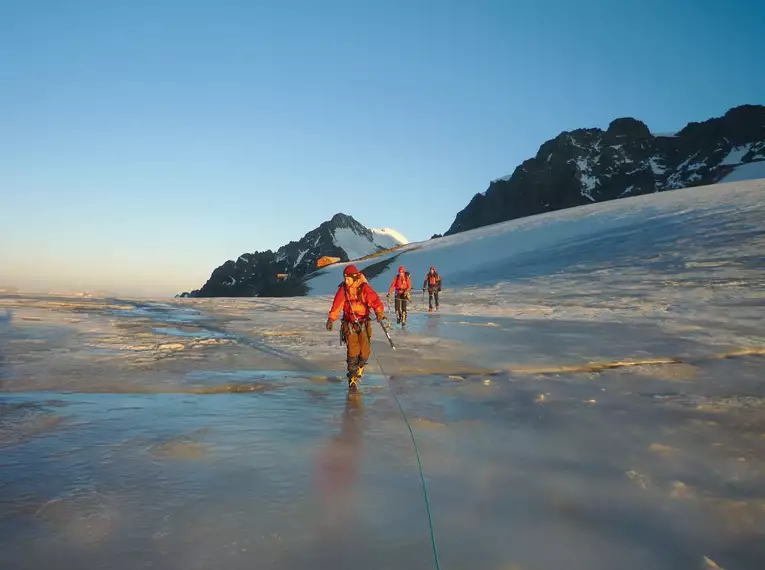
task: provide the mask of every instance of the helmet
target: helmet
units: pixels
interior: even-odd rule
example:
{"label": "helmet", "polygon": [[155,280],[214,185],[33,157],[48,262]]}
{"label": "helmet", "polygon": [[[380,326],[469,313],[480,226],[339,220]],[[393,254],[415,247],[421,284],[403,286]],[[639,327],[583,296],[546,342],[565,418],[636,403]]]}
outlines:
{"label": "helmet", "polygon": [[430,269],[430,271],[435,271],[435,267],[433,266],[431,266]]}
{"label": "helmet", "polygon": [[344,277],[345,276],[352,276],[357,274],[360,273],[360,272],[355,265],[351,264],[351,265],[346,266],[343,272]]}
{"label": "helmet", "polygon": [[405,272],[405,268],[402,264],[402,266],[399,266],[398,271],[399,273],[404,272]]}

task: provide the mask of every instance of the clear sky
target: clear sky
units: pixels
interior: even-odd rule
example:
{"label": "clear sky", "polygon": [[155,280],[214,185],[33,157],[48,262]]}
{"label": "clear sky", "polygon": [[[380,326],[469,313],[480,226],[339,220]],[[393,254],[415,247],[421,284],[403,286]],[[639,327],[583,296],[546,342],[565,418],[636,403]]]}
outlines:
{"label": "clear sky", "polygon": [[370,227],[394,227],[414,242],[445,231],[471,197],[536,153],[539,145],[566,129],[607,126],[614,117],[635,116],[656,132],[672,131],[692,120],[704,120],[742,103],[765,103],[765,3],[761,0],[238,0],[0,0],[0,284],[30,289],[104,290],[129,295],[170,295],[202,286],[215,267],[245,252],[279,248],[342,210]]}

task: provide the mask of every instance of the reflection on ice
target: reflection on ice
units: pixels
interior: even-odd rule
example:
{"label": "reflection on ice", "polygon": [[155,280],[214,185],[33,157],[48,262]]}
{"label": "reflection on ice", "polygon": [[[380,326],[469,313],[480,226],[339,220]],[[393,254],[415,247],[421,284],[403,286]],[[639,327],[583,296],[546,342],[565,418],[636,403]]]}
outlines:
{"label": "reflection on ice", "polygon": [[[379,377],[368,378],[359,397],[349,399],[335,383],[299,383],[296,374],[282,389],[245,395],[13,393],[4,398],[3,418],[58,417],[58,422],[5,445],[2,458],[2,535],[15,537],[0,552],[2,567],[74,567],[78,564],[130,569],[171,559],[177,568],[251,568],[256,556],[259,568],[334,568],[346,562],[374,567],[431,567],[427,526],[411,443],[394,403]],[[421,450],[443,566],[586,568],[592,567],[657,568],[698,567],[705,555],[729,567],[755,568],[761,559],[765,519],[763,394],[731,399],[729,385],[713,383],[740,366],[724,359],[709,378],[702,375],[691,384],[653,378],[640,381],[640,394],[634,394],[635,380],[611,370],[600,380],[577,381],[574,377],[482,377],[394,376],[391,381],[411,421]]]}
{"label": "reflection on ice", "polygon": [[[427,522],[410,440],[381,375],[366,376],[359,399],[348,399],[341,384],[317,380],[334,378],[332,374],[218,368],[205,371],[184,370],[185,382],[196,387],[262,383],[272,389],[236,394],[103,394],[15,392],[4,395],[0,534],[11,538],[0,553],[1,566],[132,568],[157,564],[180,568],[253,568],[332,568],[350,564],[374,568],[432,568]],[[661,370],[607,369],[582,378],[578,374],[392,375],[390,387],[398,393],[419,441],[443,567],[642,568],[699,567],[705,555],[725,567],[755,568],[763,555],[765,444],[759,356],[716,360],[695,370],[693,379],[666,377]]]}

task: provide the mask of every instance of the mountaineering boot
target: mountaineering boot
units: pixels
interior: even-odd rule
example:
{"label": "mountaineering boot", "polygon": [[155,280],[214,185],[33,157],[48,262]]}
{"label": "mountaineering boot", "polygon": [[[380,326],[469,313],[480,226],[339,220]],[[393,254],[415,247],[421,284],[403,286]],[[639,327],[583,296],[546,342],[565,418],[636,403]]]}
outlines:
{"label": "mountaineering boot", "polygon": [[354,357],[348,357],[348,363],[347,376],[349,385],[349,389],[353,387],[354,389],[358,379],[360,376],[358,372],[359,368],[359,360],[358,356]]}
{"label": "mountaineering boot", "polygon": [[403,312],[402,317],[402,326],[405,326],[406,324],[407,316],[407,312]]}
{"label": "mountaineering boot", "polygon": [[360,381],[363,373],[363,367],[360,366],[354,374],[349,377],[348,383],[349,391],[356,392],[358,383]]}
{"label": "mountaineering boot", "polygon": [[364,368],[367,363],[366,361],[359,361],[356,367],[354,372],[349,376],[349,390],[355,391],[358,383],[361,379],[363,375]]}
{"label": "mountaineering boot", "polygon": [[433,307],[429,307],[428,311],[431,312],[433,312],[434,311]]}

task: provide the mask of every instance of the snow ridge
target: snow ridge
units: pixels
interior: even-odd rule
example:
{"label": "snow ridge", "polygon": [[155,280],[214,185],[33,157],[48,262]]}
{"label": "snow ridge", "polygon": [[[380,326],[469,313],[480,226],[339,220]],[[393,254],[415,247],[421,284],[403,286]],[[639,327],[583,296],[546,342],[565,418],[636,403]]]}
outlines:
{"label": "snow ridge", "polygon": [[391,228],[383,228],[381,229],[373,229],[371,230],[374,236],[375,243],[381,247],[387,249],[409,243],[409,240],[401,233]]}
{"label": "snow ridge", "polygon": [[[695,224],[709,226],[704,231],[719,231],[718,221],[724,217],[734,221],[728,229],[739,232],[737,224],[742,212],[761,220],[765,214],[765,203],[761,198],[765,189],[765,179],[727,184],[719,184],[634,196],[550,212],[485,226],[436,239],[404,245],[395,251],[358,263],[360,270],[370,266],[380,267],[382,271],[376,270],[370,282],[378,291],[386,289],[400,264],[410,271],[415,282],[421,283],[432,264],[445,280],[445,288],[474,287],[524,279],[541,268],[543,274],[556,271],[554,266],[536,266],[553,247],[560,255],[554,259],[567,260],[566,252],[577,255],[604,240],[645,240],[657,247],[664,238],[653,228],[686,227],[692,215]],[[310,295],[330,295],[336,288],[346,263],[337,263],[307,279]],[[765,161],[756,164],[765,170]],[[754,162],[745,166],[754,167]]]}
{"label": "snow ridge", "polygon": [[355,232],[350,228],[336,228],[333,233],[333,243],[339,248],[345,251],[349,259],[354,260],[374,253],[380,249],[375,242],[362,235]]}

